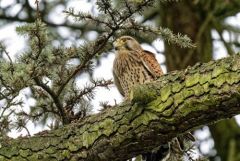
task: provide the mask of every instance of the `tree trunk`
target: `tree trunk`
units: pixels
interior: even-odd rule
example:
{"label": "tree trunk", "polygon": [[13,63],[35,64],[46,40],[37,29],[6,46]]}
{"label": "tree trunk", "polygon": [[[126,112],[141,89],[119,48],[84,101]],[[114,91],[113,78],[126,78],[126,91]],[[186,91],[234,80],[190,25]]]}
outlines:
{"label": "tree trunk", "polygon": [[22,161],[26,160],[43,161],[49,160],[92,161],[121,161],[149,151],[154,148],[171,140],[172,138],[201,126],[214,122],[221,119],[228,118],[240,113],[240,54],[226,59],[210,62],[202,65],[198,64],[191,68],[188,68],[183,71],[175,72],[165,75],[153,82],[134,88],[131,92],[130,102],[126,102],[119,106],[88,117],[75,123],[68,125],[56,130],[51,131],[28,138],[8,139],[0,138],[0,161]]}
{"label": "tree trunk", "polygon": [[190,37],[197,46],[195,49],[191,49],[181,48],[178,46],[170,45],[167,43],[165,43],[165,49],[166,63],[168,71],[183,69],[189,65],[193,65],[199,62],[209,62],[212,58],[212,45],[211,28],[208,15],[203,12],[198,6],[194,5],[192,1],[184,1],[177,3],[173,3],[161,4],[161,26],[171,29],[174,33],[178,33],[185,34]]}

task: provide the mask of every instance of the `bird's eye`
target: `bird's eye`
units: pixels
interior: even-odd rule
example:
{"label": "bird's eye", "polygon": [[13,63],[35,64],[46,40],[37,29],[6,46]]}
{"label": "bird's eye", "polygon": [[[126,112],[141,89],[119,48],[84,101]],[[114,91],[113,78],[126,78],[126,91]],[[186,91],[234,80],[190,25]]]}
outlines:
{"label": "bird's eye", "polygon": [[131,38],[124,38],[123,41],[125,42],[129,40],[131,40]]}
{"label": "bird's eye", "polygon": [[[128,41],[128,43],[126,40],[126,43],[124,45],[126,49],[131,50],[132,48],[132,43]],[[130,40],[129,38],[128,40]]]}

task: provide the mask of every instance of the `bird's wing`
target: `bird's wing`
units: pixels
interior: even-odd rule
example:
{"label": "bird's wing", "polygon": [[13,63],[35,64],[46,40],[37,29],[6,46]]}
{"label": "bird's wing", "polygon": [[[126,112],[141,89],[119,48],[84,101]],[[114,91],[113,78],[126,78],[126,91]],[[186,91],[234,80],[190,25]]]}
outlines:
{"label": "bird's wing", "polygon": [[117,76],[115,72],[113,70],[113,73],[114,83],[121,95],[124,96],[124,94],[125,96],[124,91],[121,85]]}
{"label": "bird's wing", "polygon": [[155,57],[155,56],[152,52],[144,50],[141,53],[141,58],[144,65],[151,74],[155,77],[156,77],[156,78],[161,76],[162,74],[163,76],[163,72],[160,66],[160,65]]}

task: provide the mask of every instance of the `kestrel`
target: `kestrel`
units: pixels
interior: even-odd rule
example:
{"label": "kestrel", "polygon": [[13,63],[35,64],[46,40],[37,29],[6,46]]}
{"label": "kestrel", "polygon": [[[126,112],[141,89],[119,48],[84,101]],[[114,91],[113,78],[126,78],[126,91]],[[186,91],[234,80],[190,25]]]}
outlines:
{"label": "kestrel", "polygon": [[[147,83],[152,81],[163,75],[162,69],[161,68],[153,53],[150,52],[143,49],[139,43],[133,38],[129,36],[123,36],[119,38],[114,42],[114,47],[116,52],[116,56],[113,65],[113,72],[114,82],[117,88],[122,95],[127,99],[129,98],[129,92],[135,85]],[[176,151],[183,152],[185,148],[180,144],[184,141],[178,137],[172,140],[169,144],[170,147],[167,147],[167,150],[171,151],[176,153]],[[148,153],[144,154],[146,161],[157,161],[161,159],[166,156],[162,156],[163,152],[166,152],[166,148],[160,146],[158,152],[155,152],[155,154]],[[188,132],[185,136],[190,138],[190,140],[194,140],[194,137]],[[168,153],[168,158],[173,158],[172,155],[174,153]],[[174,155],[175,157],[178,155]]]}
{"label": "kestrel", "polygon": [[116,55],[113,66],[113,73],[115,85],[116,85],[120,93],[126,98],[128,98],[129,93],[132,87],[138,84],[143,84],[154,80],[162,75],[163,75],[163,73],[161,68],[153,53],[150,52],[143,49],[139,43],[133,38],[129,36],[123,36],[119,38],[114,42],[114,46],[116,51]]}

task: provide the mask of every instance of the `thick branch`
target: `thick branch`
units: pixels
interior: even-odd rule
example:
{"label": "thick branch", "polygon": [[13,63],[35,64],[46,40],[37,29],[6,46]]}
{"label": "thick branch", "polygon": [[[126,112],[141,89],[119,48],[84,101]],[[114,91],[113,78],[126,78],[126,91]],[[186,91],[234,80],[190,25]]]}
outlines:
{"label": "thick branch", "polygon": [[4,161],[9,160],[13,161],[18,160],[36,160],[40,161],[51,160],[68,160],[91,161],[118,161],[127,159],[152,149],[160,145],[165,143],[178,135],[184,133],[197,127],[211,123],[221,119],[228,118],[240,113],[240,54],[214,62],[214,61],[202,65],[198,64],[191,68],[178,72],[174,72],[161,77],[157,81],[137,87],[131,93],[131,99],[132,103],[126,103],[119,106],[102,112],[102,113],[90,116],[80,121],[56,130],[51,131],[45,134],[40,134],[30,138],[6,139],[0,139],[0,160]]}

